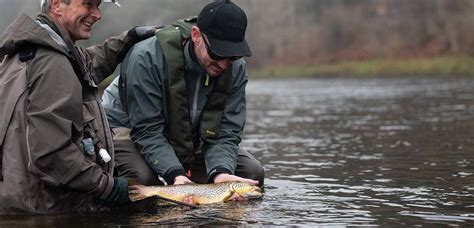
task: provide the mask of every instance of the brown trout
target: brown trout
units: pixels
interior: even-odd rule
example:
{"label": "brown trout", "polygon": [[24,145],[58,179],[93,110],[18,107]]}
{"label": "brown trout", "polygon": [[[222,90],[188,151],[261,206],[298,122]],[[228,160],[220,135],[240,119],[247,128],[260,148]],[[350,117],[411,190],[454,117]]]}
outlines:
{"label": "brown trout", "polygon": [[229,201],[233,194],[237,194],[242,197],[248,199],[256,199],[261,197],[262,193],[260,188],[245,182],[232,181],[230,182],[226,182],[215,184],[189,184],[179,185],[155,186],[133,185],[129,186],[129,197],[132,202],[138,201],[150,197],[156,196],[165,200],[181,204],[189,205],[185,203],[182,203],[185,198],[192,195],[194,204],[198,205],[205,204],[209,204]]}

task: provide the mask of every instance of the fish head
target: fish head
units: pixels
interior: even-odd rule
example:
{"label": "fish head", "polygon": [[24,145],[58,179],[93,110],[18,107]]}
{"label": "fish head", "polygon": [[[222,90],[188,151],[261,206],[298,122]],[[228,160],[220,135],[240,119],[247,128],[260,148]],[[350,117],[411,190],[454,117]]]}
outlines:
{"label": "fish head", "polygon": [[232,187],[232,190],[238,195],[247,199],[257,199],[262,197],[262,191],[260,187],[244,182],[235,182]]}

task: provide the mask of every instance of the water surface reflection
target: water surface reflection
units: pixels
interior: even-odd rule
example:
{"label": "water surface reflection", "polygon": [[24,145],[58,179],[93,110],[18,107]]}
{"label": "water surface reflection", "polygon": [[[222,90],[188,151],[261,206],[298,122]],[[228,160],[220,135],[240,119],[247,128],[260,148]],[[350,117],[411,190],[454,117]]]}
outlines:
{"label": "water surface reflection", "polygon": [[474,225],[474,79],[422,79],[400,78],[396,79],[315,79],[311,80],[251,81],[248,87],[248,118],[243,144],[264,164],[267,176],[264,199],[256,201],[208,206],[192,210],[179,207],[155,207],[144,211],[132,209],[108,213],[96,214],[45,216],[0,216],[1,224],[76,226],[195,225],[259,225],[304,226],[311,227],[317,225],[343,226],[362,225]]}
{"label": "water surface reflection", "polygon": [[[278,215],[282,224],[294,223],[299,225],[328,224],[348,225],[353,224],[427,224],[436,223],[456,225],[463,224],[474,224],[474,180],[473,176],[474,146],[474,81],[470,79],[377,79],[363,80],[341,79],[320,80],[264,81],[251,83],[249,87],[249,121],[245,142],[255,154],[259,154],[267,170],[267,176],[275,181],[270,184],[289,186],[284,188],[285,194],[294,193],[294,206],[302,210],[307,207],[313,209],[287,217]],[[282,197],[286,200],[269,202],[281,202],[282,207],[289,206],[288,198]],[[300,191],[295,188],[307,189]]]}

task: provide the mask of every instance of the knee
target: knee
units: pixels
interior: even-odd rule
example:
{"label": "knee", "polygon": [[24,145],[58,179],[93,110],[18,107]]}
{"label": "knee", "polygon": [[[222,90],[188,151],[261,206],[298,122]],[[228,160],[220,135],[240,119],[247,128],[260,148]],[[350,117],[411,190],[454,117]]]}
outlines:
{"label": "knee", "polygon": [[132,170],[128,170],[119,174],[121,176],[123,176],[132,180],[136,181],[141,184],[144,185],[150,186],[151,185],[158,185],[159,183],[158,175],[151,169],[147,167],[145,168],[137,168]]}
{"label": "knee", "polygon": [[259,181],[259,186],[263,186],[264,182],[265,172],[263,166],[257,160],[253,160],[253,162],[249,163],[248,162],[246,167],[245,165],[245,170],[243,170],[242,177]]}
{"label": "knee", "polygon": [[142,171],[137,173],[136,175],[138,182],[144,185],[150,186],[153,185],[159,185],[159,181],[158,176],[153,170],[147,169],[149,170],[142,170]]}
{"label": "knee", "polygon": [[258,181],[259,181],[259,186],[263,186],[264,184],[265,172],[263,167],[259,162],[258,166],[254,166],[253,171],[252,171],[254,174],[254,178],[251,178]]}

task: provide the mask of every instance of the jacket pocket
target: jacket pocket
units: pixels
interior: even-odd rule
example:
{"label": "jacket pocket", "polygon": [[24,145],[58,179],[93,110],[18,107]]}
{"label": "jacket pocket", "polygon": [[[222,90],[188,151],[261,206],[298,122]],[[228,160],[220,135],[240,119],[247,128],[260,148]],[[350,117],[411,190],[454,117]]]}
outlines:
{"label": "jacket pocket", "polygon": [[88,160],[95,162],[96,160],[96,155],[97,151],[94,140],[93,135],[95,135],[96,134],[91,131],[94,131],[93,126],[95,119],[92,115],[84,115],[83,137],[80,144],[81,149]]}
{"label": "jacket pocket", "polygon": [[[87,101],[83,102],[84,122],[84,135],[82,143],[83,151],[90,156],[90,151],[88,154],[88,144],[92,140],[94,146],[95,152],[92,157],[96,163],[102,166],[106,163],[111,159],[108,150],[108,146],[107,141],[104,130],[106,125],[101,118],[96,115],[101,113],[100,107],[98,106],[97,102],[93,101]],[[107,159],[104,157],[110,157]]]}

